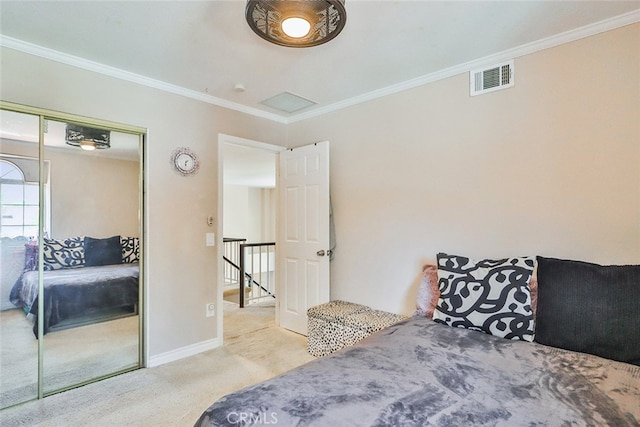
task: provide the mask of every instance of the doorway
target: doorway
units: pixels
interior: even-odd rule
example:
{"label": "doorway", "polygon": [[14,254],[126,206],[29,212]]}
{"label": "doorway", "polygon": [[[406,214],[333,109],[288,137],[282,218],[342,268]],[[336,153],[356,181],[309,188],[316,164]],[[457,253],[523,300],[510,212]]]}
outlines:
{"label": "doorway", "polygon": [[[223,214],[225,202],[225,151],[227,146],[238,146],[245,150],[252,148],[271,152],[277,160],[275,167],[278,190],[274,196],[273,215],[276,232],[276,241],[280,244],[273,269],[275,294],[275,278],[280,281],[277,292],[279,296],[274,305],[276,324],[295,332],[305,335],[307,322],[306,311],[308,307],[329,301],[329,262],[333,247],[330,237],[329,156],[329,142],[325,141],[290,149],[219,134],[218,149],[218,177],[219,181],[218,194],[218,242],[227,230],[225,222],[227,216]],[[220,307],[224,305],[224,276],[226,257],[218,255],[218,299]],[[240,300],[244,298],[245,289],[242,283],[246,278],[252,289],[265,289],[252,277],[246,276],[243,269],[239,268],[240,283],[238,289]],[[222,310],[219,310],[218,325],[224,336]],[[231,212],[227,209],[228,215],[235,217],[241,214],[242,208]]]}
{"label": "doorway", "polygon": [[[222,203],[218,224],[218,233],[224,238],[220,270],[222,274],[219,299],[223,314],[221,329],[225,339],[275,324],[275,253],[277,198],[276,178],[278,153],[285,148],[256,141],[225,135],[219,135],[220,192]],[[240,252],[244,254],[245,266],[240,274]],[[243,317],[241,329],[237,327],[239,317]]]}

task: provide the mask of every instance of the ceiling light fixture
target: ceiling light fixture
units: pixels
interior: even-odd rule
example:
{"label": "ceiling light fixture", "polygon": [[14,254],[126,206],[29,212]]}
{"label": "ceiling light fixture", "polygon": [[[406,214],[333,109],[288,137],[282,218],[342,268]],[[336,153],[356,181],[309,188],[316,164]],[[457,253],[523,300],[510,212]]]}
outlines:
{"label": "ceiling light fixture", "polygon": [[91,151],[97,149],[106,149],[110,148],[110,131],[71,124],[67,124],[65,134],[65,142],[69,145],[79,147],[84,150]]}
{"label": "ceiling light fixture", "polygon": [[300,38],[306,36],[309,32],[311,27],[310,23],[306,20],[302,18],[294,17],[283,19],[281,26],[284,33],[288,36],[294,38]]}
{"label": "ceiling light fixture", "polygon": [[245,13],[246,19],[249,25],[254,32],[264,39],[275,44],[288,47],[312,47],[328,42],[337,36],[345,26],[346,20],[346,10],[344,6],[345,0],[248,0]]}

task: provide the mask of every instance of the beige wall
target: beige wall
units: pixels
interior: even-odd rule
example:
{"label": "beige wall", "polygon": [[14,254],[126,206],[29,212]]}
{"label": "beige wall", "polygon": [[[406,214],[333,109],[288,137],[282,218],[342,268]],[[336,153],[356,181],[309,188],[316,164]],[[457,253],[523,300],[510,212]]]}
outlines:
{"label": "beige wall", "polygon": [[63,238],[75,236],[89,236],[99,238],[109,237],[114,235],[129,236],[138,236],[139,200],[139,166],[137,162],[105,158],[92,157],[47,150],[45,158],[50,159],[51,203],[51,238]]}
{"label": "beige wall", "polygon": [[[108,237],[115,235],[130,236],[138,236],[139,200],[139,166],[137,161],[110,158],[98,155],[92,156],[83,155],[81,150],[72,151],[47,148],[44,157],[49,163],[49,173],[51,212],[51,230],[45,228],[51,238],[64,238],[77,236]],[[1,140],[1,153],[38,158],[37,145],[6,140]],[[35,179],[38,174],[36,161]]]}
{"label": "beige wall", "polygon": [[[204,317],[204,302],[215,300],[218,247],[205,247],[206,217],[217,213],[217,133],[221,133],[275,144],[287,140],[296,145],[331,140],[331,184],[337,239],[336,257],[332,264],[332,299],[346,299],[397,312],[412,312],[421,264],[433,260],[439,250],[479,257],[538,254],[607,263],[640,263],[640,129],[639,50],[640,28],[638,24],[516,59],[516,87],[470,99],[467,74],[461,75],[354,107],[286,126],[2,48],[1,90],[3,100],[117,121],[150,128],[146,160],[148,249],[149,349],[152,356],[217,338],[215,318]],[[183,178],[170,169],[169,158],[173,148],[188,145],[202,158],[199,174]]]}
{"label": "beige wall", "polygon": [[516,59],[514,88],[470,98],[467,73],[334,113],[288,125],[288,139],[301,145],[322,140],[331,140],[331,192],[336,225],[337,245],[331,276],[331,299],[348,299],[391,311],[409,313],[413,310],[420,267],[442,251],[469,255],[476,258],[518,255],[539,255],[584,260],[600,263],[640,263],[640,27],[640,23]]}
{"label": "beige wall", "polygon": [[[275,144],[285,139],[285,129],[282,125],[175,95],[68,66],[8,49],[1,48],[2,67],[0,86],[3,100],[149,128],[146,156],[147,218],[147,273],[149,353],[152,357],[218,338],[216,317],[205,318],[205,302],[218,302],[216,286],[218,247],[205,247],[205,233],[213,230],[207,226],[207,217],[217,213],[217,175],[218,132]],[[172,170],[169,159],[173,150],[179,146],[188,146],[200,155],[201,168],[195,176],[183,177]]]}

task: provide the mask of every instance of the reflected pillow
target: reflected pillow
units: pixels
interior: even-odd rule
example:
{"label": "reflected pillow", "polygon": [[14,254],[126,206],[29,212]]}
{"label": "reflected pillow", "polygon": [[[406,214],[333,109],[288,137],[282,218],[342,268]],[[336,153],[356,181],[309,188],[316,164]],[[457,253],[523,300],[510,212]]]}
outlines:
{"label": "reflected pillow", "polygon": [[121,238],[122,263],[135,263],[139,262],[139,237],[121,237]]}
{"label": "reflected pillow", "polygon": [[433,317],[434,321],[452,326],[482,331],[489,334],[509,339],[532,341],[534,334],[534,320],[532,310],[529,283],[531,279],[535,263],[534,257],[526,257],[508,258],[496,260],[487,259],[478,261],[465,257],[441,253],[437,255],[438,265],[438,283],[440,295]]}
{"label": "reflected pillow", "polygon": [[38,269],[38,245],[37,241],[30,241],[25,244],[25,258],[24,271],[33,271]]}
{"label": "reflected pillow", "polygon": [[[43,239],[43,255],[44,261],[43,269],[47,271],[68,268],[83,267],[85,264],[85,254],[83,245],[84,241],[83,237],[75,237],[62,240],[46,238]],[[35,266],[37,269],[37,261],[35,261]]]}
{"label": "reflected pillow", "polygon": [[120,236],[114,236],[109,238],[99,239],[88,237],[84,237],[85,266],[97,266],[117,264],[122,264],[122,249],[120,240]]}
{"label": "reflected pillow", "polygon": [[595,355],[640,366],[640,265],[618,266],[619,265],[605,266],[585,262],[538,257],[538,305],[537,309],[536,342],[551,346]]}

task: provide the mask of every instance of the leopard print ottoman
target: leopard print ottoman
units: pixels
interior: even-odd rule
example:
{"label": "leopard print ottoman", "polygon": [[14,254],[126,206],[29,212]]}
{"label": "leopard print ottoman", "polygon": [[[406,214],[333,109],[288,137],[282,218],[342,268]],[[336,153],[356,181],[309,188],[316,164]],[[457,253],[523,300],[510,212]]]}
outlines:
{"label": "leopard print ottoman", "polygon": [[310,308],[308,312],[308,352],[315,357],[320,357],[334,352],[344,347],[352,345],[379,330],[405,319],[405,316],[372,309],[366,306],[349,302],[336,300]]}

